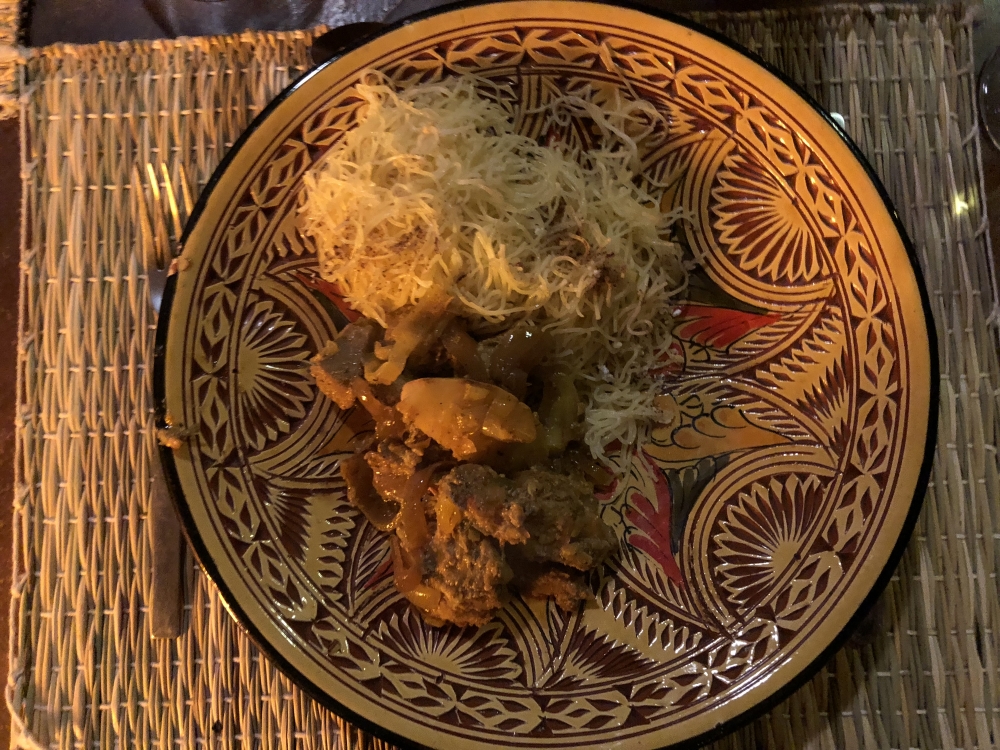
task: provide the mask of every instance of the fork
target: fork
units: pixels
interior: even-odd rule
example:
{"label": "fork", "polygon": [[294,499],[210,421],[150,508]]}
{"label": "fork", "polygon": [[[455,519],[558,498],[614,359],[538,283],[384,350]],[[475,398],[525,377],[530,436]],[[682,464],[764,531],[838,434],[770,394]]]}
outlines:
{"label": "fork", "polygon": [[[158,317],[167,280],[178,252],[183,225],[181,206],[186,219],[192,211],[191,193],[183,166],[178,167],[182,205],[179,205],[166,164],[161,163],[162,194],[154,165],[147,163],[148,193],[143,187],[138,167],[133,166],[131,186],[139,222],[143,264],[145,268],[150,306],[155,323]],[[151,630],[153,638],[175,638],[181,634],[185,594],[182,573],[185,563],[185,543],[178,516],[167,489],[160,460],[155,456],[151,462],[150,501],[147,522],[152,530],[151,539],[152,572],[150,606]],[[168,215],[172,232],[166,227]]]}

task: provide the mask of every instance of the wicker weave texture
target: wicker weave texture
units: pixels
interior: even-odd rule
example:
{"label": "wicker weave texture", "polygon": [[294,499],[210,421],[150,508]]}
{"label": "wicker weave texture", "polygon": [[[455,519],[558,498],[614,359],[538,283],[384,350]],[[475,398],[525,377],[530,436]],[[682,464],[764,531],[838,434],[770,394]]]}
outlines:
{"label": "wicker weave texture", "polygon": [[[145,521],[152,450],[151,379],[152,321],[145,300],[145,271],[133,251],[137,234],[129,185],[132,167],[165,162],[177,180],[178,164],[200,186],[254,115],[307,65],[308,32],[86,47],[54,47],[32,52],[25,70],[25,243],[22,256],[17,477],[11,667],[7,696],[24,747],[201,747],[332,748],[338,744],[338,721],[284,678],[230,620],[212,584],[197,573],[186,635],[175,641],[153,641],[148,626],[149,550]],[[774,711],[717,744],[721,748],[990,748],[1000,742],[1000,552],[1000,475],[997,452],[1000,393],[996,300],[986,229],[974,104],[971,26],[960,8],[871,7],[699,17],[785,70],[827,107],[842,114],[848,131],[881,175],[913,239],[925,273],[941,340],[942,388],[940,435],[932,480],[914,539],[870,622],[870,635],[843,649],[820,674]],[[345,731],[352,746],[369,742]]]}
{"label": "wicker weave texture", "polygon": [[0,120],[15,116],[18,111],[17,101],[18,75],[23,59],[17,47],[21,9],[21,0],[0,0]]}

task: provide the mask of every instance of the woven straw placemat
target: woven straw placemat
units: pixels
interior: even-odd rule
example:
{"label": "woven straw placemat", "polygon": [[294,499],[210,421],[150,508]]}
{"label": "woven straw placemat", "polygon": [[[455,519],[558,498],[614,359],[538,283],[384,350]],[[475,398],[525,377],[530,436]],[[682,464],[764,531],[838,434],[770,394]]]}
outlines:
{"label": "woven straw placemat", "polygon": [[18,72],[24,61],[18,46],[22,6],[20,0],[0,0],[0,120],[15,116],[18,112],[17,95]]}
{"label": "woven straw placemat", "polygon": [[[23,747],[259,747],[331,748],[338,745],[338,721],[283,677],[229,618],[214,588],[198,573],[184,637],[156,642],[148,635],[149,545],[145,520],[153,446],[150,385],[152,338],[128,185],[133,164],[182,164],[200,187],[252,117],[306,66],[310,33],[246,34],[229,37],[81,47],[60,46],[31,51],[22,70],[25,224],[21,268],[17,480],[14,508],[14,589],[11,607],[11,667],[7,698]],[[971,21],[962,8],[899,6],[842,7],[832,9],[698,17],[785,70],[826,106],[842,115],[848,131],[878,170],[910,232],[928,282],[941,344],[942,388],[940,435],[931,484],[914,539],[864,633],[793,697],[717,746],[721,748],[990,748],[1000,742],[1000,644],[998,418],[1000,403],[996,300],[986,225],[974,99]]]}

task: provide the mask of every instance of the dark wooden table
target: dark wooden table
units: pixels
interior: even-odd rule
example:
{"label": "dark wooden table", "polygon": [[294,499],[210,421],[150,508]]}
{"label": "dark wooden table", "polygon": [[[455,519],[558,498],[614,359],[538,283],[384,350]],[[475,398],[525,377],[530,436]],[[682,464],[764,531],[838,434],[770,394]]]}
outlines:
{"label": "dark wooden table", "polygon": [[[36,47],[58,42],[85,43],[171,36],[176,32],[188,34],[237,32],[249,27],[262,29],[299,28],[332,20],[336,16],[319,2],[264,0],[77,0],[37,0],[26,16],[25,42]],[[0,497],[14,498],[14,433],[16,405],[16,364],[19,279],[20,144],[17,120],[0,121],[0,241]],[[996,261],[1000,238],[1000,154],[984,136],[983,152],[987,205]],[[749,10],[763,8],[788,8],[802,5],[835,4],[821,0],[804,4],[793,0],[662,0],[658,5],[676,10]],[[977,61],[983,61],[1000,44],[1000,0],[985,0],[975,39]],[[12,513],[0,513],[0,548],[10,561]],[[10,565],[0,567],[0,603],[8,604],[11,581]],[[10,730],[9,716],[0,723],[0,748],[9,746]],[[0,685],[5,684],[8,670],[7,651],[0,651]],[[0,616],[0,644],[8,643],[8,618]],[[436,3],[432,0],[410,0],[407,8]]]}
{"label": "dark wooden table", "polygon": [[[19,238],[20,186],[18,165],[20,161],[19,142],[19,126],[16,119],[0,121],[0,191],[0,348],[5,360],[0,368],[0,497],[13,499],[14,495],[14,442],[16,395],[16,368],[19,274]],[[6,616],[12,580],[11,561],[12,539],[11,529],[13,518],[5,499],[2,504],[9,509],[0,513],[0,550],[8,564],[0,566],[0,601]],[[10,723],[6,714],[0,722],[0,747],[9,747]],[[8,654],[5,648],[0,655],[0,684],[6,684],[8,669]],[[9,621],[5,615],[0,620],[0,643],[8,643]]]}

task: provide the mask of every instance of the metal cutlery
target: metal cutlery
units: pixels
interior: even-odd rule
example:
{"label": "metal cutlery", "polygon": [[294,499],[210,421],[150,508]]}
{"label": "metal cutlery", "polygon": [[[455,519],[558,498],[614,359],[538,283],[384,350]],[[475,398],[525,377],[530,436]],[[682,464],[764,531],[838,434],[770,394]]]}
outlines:
{"label": "metal cutlery", "polygon": [[[192,209],[191,193],[183,165],[177,166],[181,199],[180,205],[167,166],[161,163],[159,178],[153,165],[146,164],[147,183],[145,188],[138,168],[134,166],[131,186],[136,205],[143,264],[145,269],[150,308],[155,323],[158,317],[167,280],[178,253],[184,221]],[[183,577],[186,544],[177,513],[167,489],[159,456],[153,456],[150,469],[150,499],[147,522],[151,530],[152,573],[150,611],[152,636],[156,638],[173,638],[181,635],[185,595]]]}

